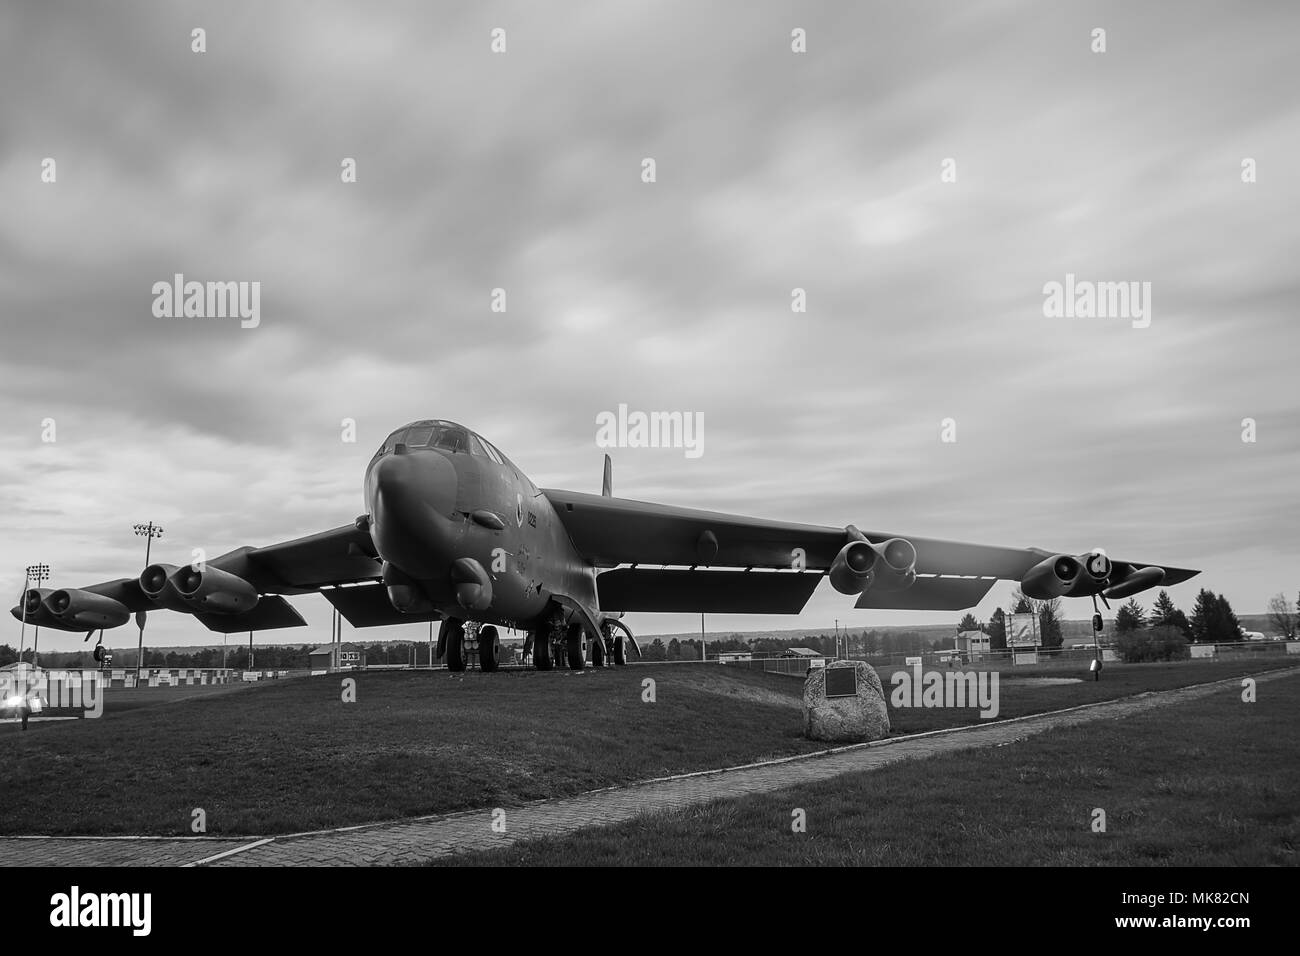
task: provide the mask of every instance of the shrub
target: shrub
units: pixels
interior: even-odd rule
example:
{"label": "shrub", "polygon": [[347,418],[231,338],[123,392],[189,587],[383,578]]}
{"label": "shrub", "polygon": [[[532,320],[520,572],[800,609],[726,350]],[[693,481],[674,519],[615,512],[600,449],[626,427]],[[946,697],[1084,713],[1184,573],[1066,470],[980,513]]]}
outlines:
{"label": "shrub", "polygon": [[1176,626],[1161,626],[1156,628],[1128,631],[1120,634],[1117,640],[1117,650],[1122,660],[1127,663],[1186,660],[1190,658],[1189,643]]}

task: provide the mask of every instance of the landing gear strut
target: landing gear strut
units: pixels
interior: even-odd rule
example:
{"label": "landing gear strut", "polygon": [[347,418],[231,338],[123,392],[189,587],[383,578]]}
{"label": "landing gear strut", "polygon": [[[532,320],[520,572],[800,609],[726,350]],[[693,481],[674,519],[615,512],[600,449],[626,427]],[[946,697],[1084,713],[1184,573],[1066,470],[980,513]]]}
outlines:
{"label": "landing gear strut", "polygon": [[1092,597],[1094,608],[1094,614],[1092,620],[1092,627],[1094,634],[1094,658],[1090,665],[1090,671],[1095,682],[1099,681],[1103,664],[1101,658],[1099,646],[1099,639],[1103,626],[1103,620],[1097,606],[1097,597],[1094,593]]}

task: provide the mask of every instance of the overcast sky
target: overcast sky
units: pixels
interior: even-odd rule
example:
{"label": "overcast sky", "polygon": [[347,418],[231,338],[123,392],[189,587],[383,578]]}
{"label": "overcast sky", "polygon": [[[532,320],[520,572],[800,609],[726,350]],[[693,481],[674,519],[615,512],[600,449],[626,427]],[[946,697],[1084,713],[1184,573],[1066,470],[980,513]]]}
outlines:
{"label": "overcast sky", "polygon": [[[61,587],[138,573],[145,550],[130,525],[150,518],[166,527],[154,559],[187,562],[190,550],[266,544],[346,523],[362,512],[363,467],[386,433],[412,418],[449,417],[482,432],[543,486],[599,491],[595,416],[619,406],[703,414],[704,455],[688,459],[680,449],[614,449],[614,490],[621,496],[784,519],[1074,552],[1101,545],[1114,557],[1205,569],[1172,593],[1188,609],[1200,585],[1225,593],[1240,612],[1262,611],[1270,594],[1300,591],[1300,392],[1297,388],[1300,116],[1295,51],[1300,5],[1277,4],[787,3],[260,4],[30,2],[4,4],[0,29],[0,589],[17,596],[25,563],[49,562]],[[189,279],[261,282],[261,323],[154,317],[152,285],[179,272]],[[1151,282],[1150,327],[1121,318],[1045,318],[1043,286],[1072,273],[1082,280]],[[824,583],[801,617],[710,617],[708,629],[945,621],[947,615],[859,611]],[[325,642],[329,605],[311,595],[296,600],[312,628],[260,634],[259,641]],[[210,642],[197,621],[163,612],[150,618],[148,644]],[[633,615],[640,633],[693,630],[695,615]],[[73,648],[81,637],[45,633],[42,648]],[[1011,591],[1000,584],[976,612],[985,618]],[[489,311],[494,287],[507,289],[507,313]],[[357,183],[340,182],[343,158],[356,159]],[[357,443],[341,441],[341,419],[357,420]],[[807,313],[791,312],[793,288],[806,289]],[[207,53],[191,52],[193,28],[205,28]],[[791,52],[793,29],[806,29],[807,53]],[[495,27],[505,29],[507,53],[489,49]],[[1242,183],[1244,158],[1256,160],[1257,183]],[[56,160],[57,182],[41,182],[44,158]],[[940,441],[943,419],[955,419],[957,441]],[[1095,27],[1106,29],[1106,53],[1091,51]],[[644,158],[656,160],[657,182],[642,182]],[[1254,419],[1257,441],[1242,442],[1244,418]],[[422,637],[419,624],[386,635]],[[134,644],[124,627],[108,643]]]}

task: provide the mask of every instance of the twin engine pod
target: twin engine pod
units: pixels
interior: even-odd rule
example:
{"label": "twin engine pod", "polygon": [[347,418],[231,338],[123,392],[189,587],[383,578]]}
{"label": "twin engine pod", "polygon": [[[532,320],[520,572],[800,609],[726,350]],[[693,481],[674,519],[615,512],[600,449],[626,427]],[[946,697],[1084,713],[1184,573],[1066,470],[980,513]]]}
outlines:
{"label": "twin engine pod", "polygon": [[32,588],[25,593],[22,605],[15,609],[15,616],[25,616],[27,623],[64,630],[87,631],[103,628],[113,628],[126,623],[131,617],[127,607],[117,600],[94,592],[77,589],[40,589]]}
{"label": "twin engine pod", "polygon": [[[847,543],[836,556],[828,573],[832,586],[839,592],[847,595],[860,594],[872,587],[886,592],[909,588],[915,581],[916,549],[910,542],[902,538],[892,538],[878,544],[861,537]],[[857,530],[850,528],[850,534]]]}
{"label": "twin engine pod", "polygon": [[[1112,577],[1113,565],[1109,558],[1099,550],[1075,556],[1055,555],[1047,558],[1029,570],[1021,580],[1022,592],[1031,599],[1046,600],[1062,596],[1084,596],[1100,593]],[[1163,570],[1158,571],[1163,579]]]}
{"label": "twin engine pod", "polygon": [[199,569],[189,565],[178,568],[172,565],[154,564],[145,569],[139,579],[141,590],[157,605],[179,611],[230,614],[244,613],[253,609],[259,601],[258,591],[252,584],[237,575],[211,567]]}

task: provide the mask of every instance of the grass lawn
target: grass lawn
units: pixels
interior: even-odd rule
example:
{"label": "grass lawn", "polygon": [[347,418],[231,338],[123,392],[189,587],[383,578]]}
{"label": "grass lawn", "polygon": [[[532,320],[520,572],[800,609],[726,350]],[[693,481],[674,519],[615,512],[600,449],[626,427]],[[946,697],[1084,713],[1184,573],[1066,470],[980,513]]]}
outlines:
{"label": "grass lawn", "polygon": [[[200,694],[164,689],[108,692],[102,719],[34,723],[25,734],[13,723],[0,725],[0,834],[188,835],[192,810],[203,808],[212,835],[285,833],[489,806],[506,806],[659,776],[812,751],[822,746],[802,738],[801,679],[714,665],[640,665],[582,673],[517,671],[496,674],[392,671],[357,674],[357,703],[341,703],[341,676],[293,679]],[[1259,663],[1108,666],[1102,682],[1047,686],[1004,681],[1000,692],[1003,717],[1262,670]],[[892,712],[895,734],[977,721],[976,711],[911,709]],[[642,702],[642,680],[656,681],[656,703]]]}
{"label": "grass lawn", "polygon": [[[807,865],[1294,866],[1300,854],[1300,675],[1259,687],[1258,703],[1242,704],[1239,690],[1228,688],[1210,697],[1122,719],[1052,731],[1009,745],[918,760],[763,795],[712,803],[685,811],[646,816],[627,823],[437,861],[447,865]],[[806,813],[807,832],[792,833],[792,811],[799,807]],[[1106,812],[1106,832],[1092,832],[1093,813],[1098,807]]]}

